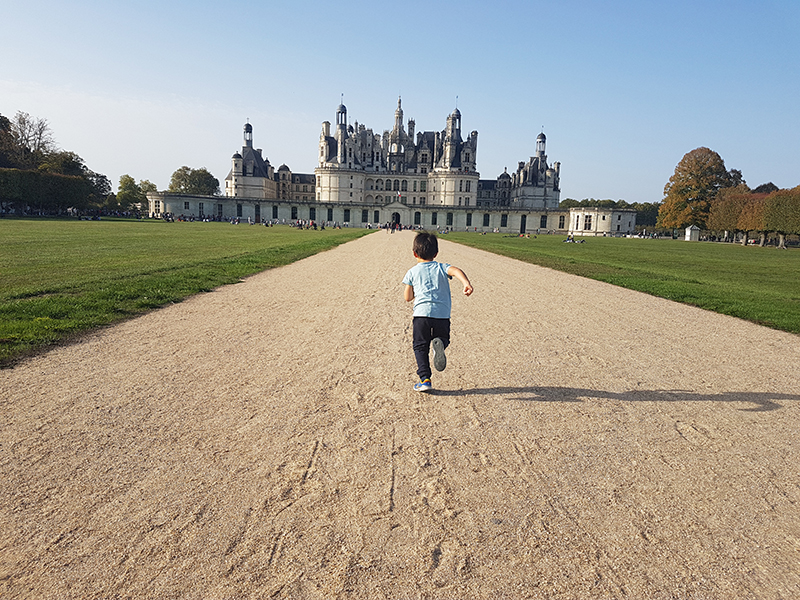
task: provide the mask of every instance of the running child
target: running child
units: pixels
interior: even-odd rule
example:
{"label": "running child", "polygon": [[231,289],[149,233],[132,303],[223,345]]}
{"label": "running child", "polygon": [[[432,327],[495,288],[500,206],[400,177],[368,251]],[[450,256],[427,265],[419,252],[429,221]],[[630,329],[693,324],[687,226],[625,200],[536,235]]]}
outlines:
{"label": "running child", "polygon": [[417,371],[420,381],[414,385],[414,391],[425,392],[432,390],[431,378],[432,374],[429,355],[432,346],[434,354],[433,365],[438,372],[446,368],[445,348],[450,344],[450,326],[451,298],[449,280],[455,277],[463,284],[463,293],[467,296],[472,294],[473,288],[465,273],[457,267],[444,263],[435,262],[434,258],[438,255],[438,239],[433,233],[421,232],[415,236],[412,248],[418,263],[407,272],[403,280],[405,285],[404,296],[407,302],[414,301],[413,318],[413,348],[417,364]]}

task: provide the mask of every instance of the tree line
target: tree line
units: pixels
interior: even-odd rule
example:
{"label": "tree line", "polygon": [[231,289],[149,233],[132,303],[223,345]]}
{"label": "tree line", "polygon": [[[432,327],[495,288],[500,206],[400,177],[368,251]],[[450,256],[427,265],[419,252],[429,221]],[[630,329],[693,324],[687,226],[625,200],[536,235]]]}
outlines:
{"label": "tree line", "polygon": [[59,149],[46,119],[39,119],[20,111],[12,119],[0,114],[0,212],[22,212],[29,211],[42,214],[62,214],[69,208],[84,209],[94,206],[102,206],[111,194],[111,183],[105,175],[92,171],[76,153]]}
{"label": "tree line", "polygon": [[[54,135],[46,119],[32,117],[28,113],[19,111],[12,119],[0,114],[0,214],[10,212],[34,214],[61,215],[71,210],[81,212],[106,211],[147,211],[147,193],[158,191],[156,185],[147,180],[137,181],[128,174],[121,175],[117,193],[113,193],[111,183],[105,175],[92,171],[78,154],[58,148]],[[167,192],[200,195],[216,195],[220,193],[219,182],[206,168],[194,169],[184,166],[173,173]]]}
{"label": "tree line", "polygon": [[727,170],[724,162],[719,154],[705,147],[699,147],[684,155],[664,189],[664,199],[659,209],[657,225],[664,228],[684,228],[694,225],[701,229],[731,240],[740,239],[744,245],[753,233],[759,238],[759,245],[763,246],[770,234],[776,236],[779,248],[785,248],[786,235],[800,234],[800,186],[790,189],[780,189],[771,182],[760,185],[753,189],[747,186],[741,172],[735,169]]}

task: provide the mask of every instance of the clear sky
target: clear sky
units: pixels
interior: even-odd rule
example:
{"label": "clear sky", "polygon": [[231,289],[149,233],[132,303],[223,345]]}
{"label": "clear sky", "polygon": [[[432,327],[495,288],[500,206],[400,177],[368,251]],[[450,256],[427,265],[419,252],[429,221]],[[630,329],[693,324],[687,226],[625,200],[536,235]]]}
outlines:
{"label": "clear sky", "polygon": [[248,118],[254,129],[254,142],[276,168],[284,162],[295,172],[314,172],[322,121],[332,121],[343,93],[350,123],[357,121],[379,133],[391,128],[399,95],[407,118],[415,118],[417,131],[442,130],[457,101],[464,131],[478,130],[478,167],[482,178],[493,178],[534,154],[536,135],[544,128],[548,159],[562,164],[562,197],[657,202],[682,155],[702,145],[719,152],[728,168],[740,169],[751,187],[770,181],[783,188],[800,185],[800,2],[793,0],[728,1],[690,0],[585,0],[347,1],[131,0],[121,3],[93,0],[12,0],[0,13],[0,113],[10,117],[20,110],[48,120],[60,147],[80,154],[90,169],[107,175],[116,188],[122,174],[152,181],[164,190],[173,171],[183,165],[208,168],[224,184],[232,154],[242,147],[242,127]]}

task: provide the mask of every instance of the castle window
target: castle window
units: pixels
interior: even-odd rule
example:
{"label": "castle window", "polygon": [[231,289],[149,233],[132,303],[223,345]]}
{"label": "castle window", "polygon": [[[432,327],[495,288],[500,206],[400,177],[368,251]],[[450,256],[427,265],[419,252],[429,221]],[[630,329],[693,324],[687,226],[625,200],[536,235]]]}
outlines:
{"label": "castle window", "polygon": [[446,225],[448,226],[452,226],[453,224],[453,213],[447,213],[446,216]]}
{"label": "castle window", "polygon": [[467,227],[472,226],[472,213],[468,213],[466,216],[466,225]]}
{"label": "castle window", "polygon": [[426,203],[426,198],[424,197],[420,197],[420,203],[421,205],[425,205]]}
{"label": "castle window", "polygon": [[310,207],[309,210],[309,220],[316,220],[316,208],[314,207]]}
{"label": "castle window", "polygon": [[592,215],[585,215],[584,220],[584,230],[591,230],[592,226]]}
{"label": "castle window", "polygon": [[379,223],[380,221],[380,213],[377,209],[375,212],[374,210],[374,217],[373,221],[376,223]]}
{"label": "castle window", "polygon": [[401,191],[407,191],[408,189],[408,182],[407,180],[403,180],[401,183]]}
{"label": "castle window", "polygon": [[507,214],[503,214],[502,216],[501,214],[501,227],[507,227],[508,225],[508,216]]}
{"label": "castle window", "polygon": [[367,223],[369,219],[368,214],[368,209],[364,209],[362,210],[361,221],[363,223]]}
{"label": "castle window", "polygon": [[188,202],[184,202],[184,210],[189,210],[190,203]]}
{"label": "castle window", "polygon": [[548,219],[547,215],[542,215],[540,218],[540,228],[542,229],[546,229],[547,227],[547,223]]}
{"label": "castle window", "polygon": [[203,217],[204,215],[204,202],[203,204],[202,202],[198,204],[198,213],[200,217]]}
{"label": "castle window", "polygon": [[414,224],[416,225],[420,225],[421,223],[421,213],[418,211],[414,213]]}
{"label": "castle window", "polygon": [[349,223],[350,219],[350,209],[344,209],[344,221]]}
{"label": "castle window", "polygon": [[565,217],[564,215],[560,215],[559,218],[559,229],[564,229],[565,227]]}
{"label": "castle window", "polygon": [[237,212],[237,217],[242,217],[242,206],[241,204],[237,204],[236,208]]}
{"label": "castle window", "polygon": [[463,180],[459,180],[459,192],[463,192]]}
{"label": "castle window", "polygon": [[277,219],[278,217],[278,207],[277,205],[273,205],[272,210],[272,217],[273,219]]}
{"label": "castle window", "polygon": [[488,213],[483,215],[483,225],[484,227],[488,227],[490,223],[490,216]]}
{"label": "castle window", "polygon": [[298,208],[296,207],[291,207],[291,219],[293,220],[297,220],[298,218]]}
{"label": "castle window", "polygon": [[413,183],[413,189],[412,191],[416,192],[417,190],[417,183],[415,180]]}
{"label": "castle window", "polygon": [[399,191],[400,189],[400,184],[399,180],[394,180],[393,185],[393,190],[395,191]]}
{"label": "castle window", "polygon": [[432,214],[431,212],[431,224],[433,225],[437,225],[438,218],[438,214],[437,212],[433,212]]}
{"label": "castle window", "polygon": [[468,206],[470,205],[470,199],[468,198],[465,199],[465,204],[463,205]]}
{"label": "castle window", "polygon": [[472,191],[471,190],[471,181],[467,181],[466,183],[466,187],[465,191],[468,192]]}
{"label": "castle window", "polygon": [[221,204],[217,204],[217,216],[220,218],[222,218],[223,214],[223,204],[219,203]]}
{"label": "castle window", "polygon": [[427,190],[427,182],[423,181],[421,182],[420,183],[420,192],[426,192]]}
{"label": "castle window", "polygon": [[328,208],[327,211],[327,220],[329,221],[333,221],[333,210],[332,208]]}

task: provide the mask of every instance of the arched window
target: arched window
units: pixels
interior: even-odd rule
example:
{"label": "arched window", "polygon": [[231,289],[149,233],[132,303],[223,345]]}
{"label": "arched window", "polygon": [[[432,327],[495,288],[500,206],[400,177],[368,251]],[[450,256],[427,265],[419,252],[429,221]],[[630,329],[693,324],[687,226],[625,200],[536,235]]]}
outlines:
{"label": "arched window", "polygon": [[393,185],[393,190],[395,191],[399,191],[400,189],[400,184],[399,180],[394,180]]}
{"label": "arched window", "polygon": [[379,179],[377,180],[376,181],[376,190],[381,191],[383,191],[383,180]]}

